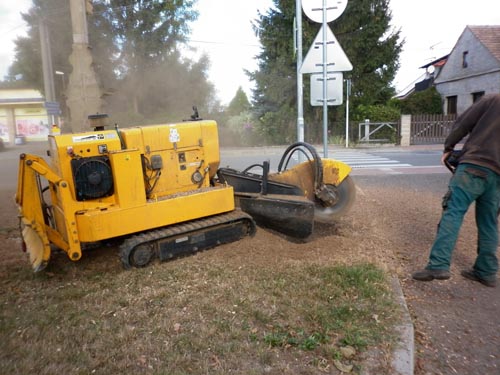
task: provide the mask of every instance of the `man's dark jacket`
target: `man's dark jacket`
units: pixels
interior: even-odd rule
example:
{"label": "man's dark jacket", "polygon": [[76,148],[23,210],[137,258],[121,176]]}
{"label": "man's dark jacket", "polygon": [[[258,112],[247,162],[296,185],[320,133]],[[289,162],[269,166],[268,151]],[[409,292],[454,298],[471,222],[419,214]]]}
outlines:
{"label": "man's dark jacket", "polygon": [[500,175],[500,94],[495,94],[491,95],[486,95],[470,107],[457,118],[444,144],[445,147],[444,152],[452,151],[455,145],[459,142],[467,135],[469,135],[462,149],[462,153],[460,157],[460,163],[470,163],[488,168]]}

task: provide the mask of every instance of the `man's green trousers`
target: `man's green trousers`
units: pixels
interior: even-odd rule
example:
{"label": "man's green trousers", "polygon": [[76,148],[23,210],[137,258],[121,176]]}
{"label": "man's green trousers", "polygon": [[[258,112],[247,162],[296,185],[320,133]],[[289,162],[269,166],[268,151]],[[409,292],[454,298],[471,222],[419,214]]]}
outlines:
{"label": "man's green trousers", "polygon": [[442,269],[449,270],[452,255],[464,217],[470,205],[475,201],[475,217],[478,230],[477,257],[473,267],[476,274],[480,277],[487,280],[495,280],[498,269],[498,261],[496,253],[498,245],[498,218],[500,203],[500,175],[487,168],[471,164],[459,164],[449,184],[449,189],[443,200],[443,211],[435,241],[432,246],[427,269]]}

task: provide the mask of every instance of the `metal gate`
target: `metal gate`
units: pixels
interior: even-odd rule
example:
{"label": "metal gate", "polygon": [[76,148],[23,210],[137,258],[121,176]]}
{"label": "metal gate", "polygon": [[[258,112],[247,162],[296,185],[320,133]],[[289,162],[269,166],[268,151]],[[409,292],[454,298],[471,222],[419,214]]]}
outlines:
{"label": "metal gate", "polygon": [[412,115],[411,120],[410,144],[418,145],[419,144],[432,144],[443,143],[448,135],[456,118],[456,114],[448,115],[420,114],[422,115]]}
{"label": "metal gate", "polygon": [[398,129],[398,123],[394,122],[381,122],[373,123],[368,120],[364,120],[366,122],[358,124],[358,139],[360,143],[366,142],[385,143],[390,143],[395,141]]}

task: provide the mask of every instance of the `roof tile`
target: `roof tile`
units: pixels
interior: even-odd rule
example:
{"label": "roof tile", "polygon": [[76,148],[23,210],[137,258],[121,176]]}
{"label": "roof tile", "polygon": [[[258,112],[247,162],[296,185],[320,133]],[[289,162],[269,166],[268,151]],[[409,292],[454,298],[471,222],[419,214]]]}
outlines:
{"label": "roof tile", "polygon": [[491,25],[489,26],[467,26],[472,32],[484,45],[492,54],[500,62],[500,25]]}

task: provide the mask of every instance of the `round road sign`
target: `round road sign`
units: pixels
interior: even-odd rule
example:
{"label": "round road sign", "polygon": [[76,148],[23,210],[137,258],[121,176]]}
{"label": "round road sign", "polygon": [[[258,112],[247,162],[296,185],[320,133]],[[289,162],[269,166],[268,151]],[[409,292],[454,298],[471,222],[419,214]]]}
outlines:
{"label": "round road sign", "polygon": [[[304,12],[308,18],[315,22],[319,23],[323,22],[323,0],[302,0],[302,7]],[[330,22],[338,18],[344,11],[347,5],[348,0],[325,0],[326,6],[326,22]]]}

